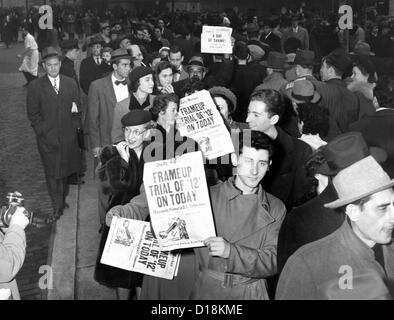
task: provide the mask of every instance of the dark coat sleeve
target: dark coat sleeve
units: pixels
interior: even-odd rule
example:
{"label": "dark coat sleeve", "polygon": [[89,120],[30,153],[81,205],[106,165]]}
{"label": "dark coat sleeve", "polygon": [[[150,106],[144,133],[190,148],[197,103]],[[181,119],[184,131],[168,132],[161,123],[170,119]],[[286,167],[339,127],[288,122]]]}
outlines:
{"label": "dark coat sleeve", "polygon": [[47,129],[43,117],[40,105],[39,96],[38,94],[39,90],[39,84],[38,80],[34,80],[36,81],[32,81],[28,88],[27,99],[27,115],[36,134],[38,136],[42,135]]}

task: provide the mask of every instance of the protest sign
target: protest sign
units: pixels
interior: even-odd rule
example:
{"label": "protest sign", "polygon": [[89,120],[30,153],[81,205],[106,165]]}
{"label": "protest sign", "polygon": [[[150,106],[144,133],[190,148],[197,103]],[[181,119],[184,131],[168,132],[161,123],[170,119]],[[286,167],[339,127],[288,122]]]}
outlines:
{"label": "protest sign", "polygon": [[217,26],[203,26],[201,37],[201,53],[224,54],[232,54],[232,49],[231,40],[232,28]]}
{"label": "protest sign", "polygon": [[101,263],[127,270],[167,279],[171,280],[176,275],[178,267],[180,255],[175,253],[175,255],[168,251],[161,251],[156,238],[152,234],[150,226],[148,222],[123,218],[119,218],[115,216],[112,221],[111,226],[101,259]]}
{"label": "protest sign", "polygon": [[203,240],[211,236],[215,236],[215,230],[204,170],[202,154],[198,151],[185,154],[176,159],[167,160],[145,163],[144,170],[144,185],[150,213],[151,223],[159,244],[162,250],[171,250],[185,248],[204,246]]}
{"label": "protest sign", "polygon": [[206,158],[209,160],[234,152],[234,148],[231,137],[217,108],[210,94],[207,90],[203,90],[183,98],[180,101],[179,114],[179,120],[182,124],[179,129],[181,135],[189,137],[197,142],[200,146],[200,148]]}

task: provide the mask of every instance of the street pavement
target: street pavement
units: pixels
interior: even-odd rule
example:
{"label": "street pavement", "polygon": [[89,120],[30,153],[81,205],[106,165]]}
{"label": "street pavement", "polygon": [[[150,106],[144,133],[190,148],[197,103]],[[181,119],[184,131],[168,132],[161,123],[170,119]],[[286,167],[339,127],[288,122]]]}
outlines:
{"label": "street pavement", "polygon": [[[97,212],[97,194],[96,183],[93,179],[93,158],[87,155],[88,169],[84,178],[85,184],[78,186],[71,186],[69,195],[66,200],[70,207],[58,221],[52,225],[42,225],[38,228],[30,226],[26,229],[27,247],[24,265],[16,277],[22,300],[86,300],[90,299],[107,300],[116,299],[115,290],[100,285],[93,280],[94,270],[100,238],[99,230],[99,220]],[[27,90],[24,86],[25,80],[23,74],[17,70],[21,61],[15,56],[23,50],[23,44],[13,45],[7,50],[0,42],[0,115],[0,149],[0,203],[6,203],[6,192],[17,191],[22,193],[25,199],[25,206],[29,211],[33,211],[35,216],[44,217],[52,211],[50,200],[47,192],[43,168],[37,149],[35,135],[26,114],[26,96]],[[38,71],[42,74],[42,68]]]}

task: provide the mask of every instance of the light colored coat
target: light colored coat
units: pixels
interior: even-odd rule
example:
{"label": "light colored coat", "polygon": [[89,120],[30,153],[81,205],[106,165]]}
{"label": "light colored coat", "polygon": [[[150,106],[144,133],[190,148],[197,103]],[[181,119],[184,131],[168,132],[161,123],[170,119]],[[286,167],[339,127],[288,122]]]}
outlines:
{"label": "light colored coat", "polygon": [[[286,210],[284,205],[280,200],[263,190],[260,186],[257,194],[243,195],[234,185],[234,176],[225,182],[211,187],[210,189],[211,203],[218,237],[222,237],[230,243],[230,255],[227,259],[210,256],[207,247],[195,248],[196,255],[199,263],[199,276],[193,291],[192,298],[210,300],[222,299],[243,300],[268,300],[266,278],[276,275],[277,269],[277,240],[280,227],[284,219]],[[242,279],[243,283],[226,286],[223,280],[219,280],[214,274],[227,274],[228,279]]]}

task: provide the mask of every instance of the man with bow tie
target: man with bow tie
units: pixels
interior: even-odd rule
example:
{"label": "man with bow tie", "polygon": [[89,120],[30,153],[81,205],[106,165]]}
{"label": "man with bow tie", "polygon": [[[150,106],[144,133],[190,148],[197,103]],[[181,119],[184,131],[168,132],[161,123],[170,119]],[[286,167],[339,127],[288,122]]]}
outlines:
{"label": "man with bow tie", "polygon": [[[111,74],[103,78],[96,80],[90,85],[88,97],[88,132],[90,143],[90,147],[95,158],[95,167],[97,166],[99,154],[103,146],[114,144],[111,137],[113,121],[114,110],[116,103],[128,98],[129,94],[127,83],[127,78],[131,69],[131,62],[132,58],[126,49],[117,49],[112,52],[111,60],[113,71]],[[108,202],[108,197],[99,190],[99,209],[100,223],[104,225],[104,219]]]}

